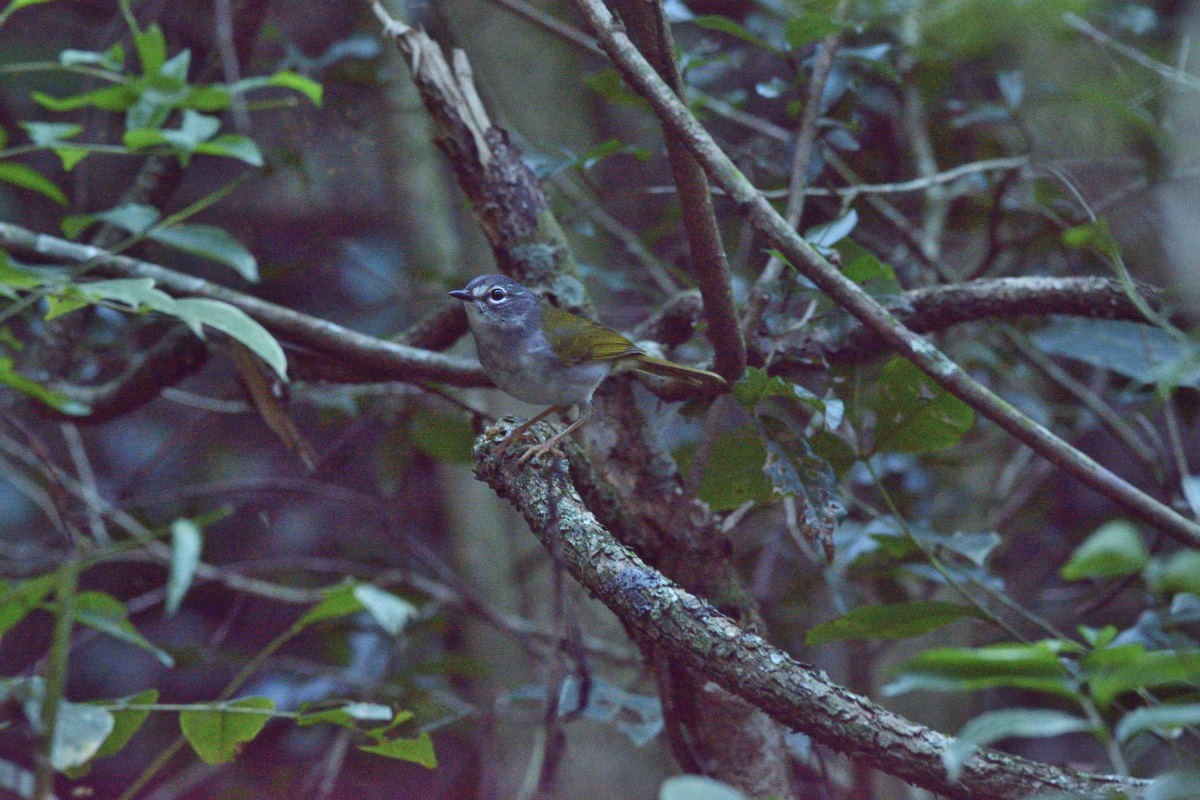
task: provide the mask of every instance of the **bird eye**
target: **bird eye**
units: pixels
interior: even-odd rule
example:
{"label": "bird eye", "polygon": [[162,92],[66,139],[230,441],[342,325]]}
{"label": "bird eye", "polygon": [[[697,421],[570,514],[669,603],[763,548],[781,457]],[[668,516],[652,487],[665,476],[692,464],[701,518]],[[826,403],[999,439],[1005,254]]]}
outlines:
{"label": "bird eye", "polygon": [[488,297],[493,302],[500,302],[506,297],[506,293],[504,289],[497,287],[490,290]]}

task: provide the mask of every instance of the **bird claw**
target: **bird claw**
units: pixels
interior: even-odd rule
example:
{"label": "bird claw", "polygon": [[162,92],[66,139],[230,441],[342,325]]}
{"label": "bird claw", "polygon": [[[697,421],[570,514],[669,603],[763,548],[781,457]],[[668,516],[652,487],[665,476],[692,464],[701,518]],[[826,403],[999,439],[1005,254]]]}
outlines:
{"label": "bird claw", "polygon": [[517,465],[522,465],[539,457],[545,454],[551,454],[560,458],[564,457],[564,453],[558,446],[557,440],[558,436],[543,443],[527,446],[524,451],[517,460]]}

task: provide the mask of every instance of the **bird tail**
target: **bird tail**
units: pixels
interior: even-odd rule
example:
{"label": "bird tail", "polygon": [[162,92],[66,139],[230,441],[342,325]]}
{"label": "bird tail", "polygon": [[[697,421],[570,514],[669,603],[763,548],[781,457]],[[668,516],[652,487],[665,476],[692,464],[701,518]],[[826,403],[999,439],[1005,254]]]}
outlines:
{"label": "bird tail", "polygon": [[679,380],[694,386],[722,390],[728,387],[724,378],[714,372],[688,366],[642,354],[633,369],[639,371]]}

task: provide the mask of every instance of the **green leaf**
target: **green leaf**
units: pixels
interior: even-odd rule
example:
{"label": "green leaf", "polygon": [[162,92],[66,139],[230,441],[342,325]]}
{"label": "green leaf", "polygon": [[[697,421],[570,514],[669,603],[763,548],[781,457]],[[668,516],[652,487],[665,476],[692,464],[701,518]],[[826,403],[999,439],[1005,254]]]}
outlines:
{"label": "green leaf", "polygon": [[7,19],[10,15],[16,11],[29,6],[40,4],[53,1],[51,0],[12,0],[0,14],[0,19]]}
{"label": "green leaf", "polygon": [[1121,694],[1156,687],[1174,686],[1196,688],[1200,674],[1200,654],[1187,650],[1159,650],[1147,652],[1140,643],[1107,647],[1089,652],[1081,661],[1082,677],[1086,680],[1092,696],[1100,706],[1106,707]]}
{"label": "green leaf", "polygon": [[186,252],[213,260],[231,267],[247,280],[252,282],[258,280],[257,264],[253,255],[239,242],[224,230],[214,226],[194,224],[178,224],[168,227],[152,229],[147,234],[150,239]]}
{"label": "green leaf", "polygon": [[0,284],[19,289],[30,289],[42,286],[45,282],[45,275],[41,271],[33,270],[15,263],[7,252],[0,250]]}
{"label": "green leaf", "polygon": [[1160,382],[1173,382],[1177,385],[1200,389],[1200,370],[1196,345],[1175,339],[1170,333],[1154,326],[1119,320],[1073,318],[1056,318],[1031,335],[1032,341],[1046,353],[1072,359],[1119,374],[1145,386],[1152,386]]}
{"label": "green leaf", "polygon": [[81,293],[77,286],[68,284],[60,289],[58,294],[47,296],[47,311],[44,318],[49,321],[85,307],[92,305],[92,301]]}
{"label": "green leaf", "polygon": [[826,403],[819,397],[800,385],[790,382],[779,376],[770,376],[764,368],[750,367],[732,388],[733,394],[746,408],[751,408],[763,401],[773,397],[779,397],[796,401],[814,410],[822,413],[826,411]]}
{"label": "green leaf", "polygon": [[409,430],[409,438],[420,451],[440,461],[447,463],[470,463],[474,433],[468,420],[460,414],[453,414],[422,411],[415,415]]}
{"label": "green leaf", "polygon": [[134,41],[143,75],[153,75],[159,73],[165,63],[167,50],[165,37],[159,25],[155,23],[149,26],[145,31],[134,31]]}
{"label": "green leaf", "polygon": [[357,597],[355,591],[357,584],[351,581],[326,589],[326,597],[319,602],[312,608],[298,621],[297,626],[302,628],[321,621],[348,616],[361,612],[364,608],[363,604]]}
{"label": "green leaf", "polygon": [[947,392],[915,366],[903,358],[895,357],[886,364],[880,377],[878,391],[871,405],[876,414],[875,451],[923,452],[947,448],[957,444],[973,424],[974,414],[970,406]]}
{"label": "green leaf", "polygon": [[1149,558],[1149,551],[1134,525],[1126,520],[1113,520],[1102,525],[1075,549],[1067,563],[1061,570],[1062,577],[1067,580],[1120,577],[1138,572],[1146,565]]}
{"label": "green leaf", "polygon": [[225,134],[197,146],[196,153],[233,158],[256,167],[261,167],[264,162],[261,152],[254,141],[245,136],[237,134]]}
{"label": "green leaf", "polygon": [[58,578],[53,572],[10,585],[0,582],[0,638],[32,612],[57,585]]}
{"label": "green leaf", "polygon": [[169,617],[175,614],[192,582],[199,564],[202,545],[202,534],[200,528],[191,519],[181,518],[171,523],[171,534],[172,538],[170,566],[166,588],[165,613]]}
{"label": "green leaf", "polygon": [[1146,731],[1151,731],[1166,738],[1173,738],[1182,728],[1200,726],[1200,703],[1183,703],[1138,708],[1124,716],[1116,726],[1115,733],[1118,740],[1124,742],[1136,734]]}
{"label": "green leaf", "polygon": [[914,691],[971,691],[1004,686],[1044,692],[1077,700],[1080,695],[1075,679],[1060,660],[1059,654],[1065,651],[1079,652],[1079,646],[1066,641],[1048,640],[1031,644],[1006,643],[974,648],[937,648],[926,651],[905,663],[895,671],[892,681],[883,688],[884,695],[892,696]]}
{"label": "green leaf", "polygon": [[1101,218],[1094,221],[1075,226],[1067,229],[1061,235],[1062,242],[1066,247],[1074,249],[1089,249],[1109,258],[1117,258],[1119,254],[1119,246],[1106,219]]}
{"label": "green leaf", "polygon": [[434,751],[432,739],[428,733],[421,733],[417,738],[396,738],[383,740],[376,744],[360,746],[360,750],[390,758],[416,763],[433,770],[437,765],[437,761]]}
{"label": "green leaf", "polygon": [[397,636],[419,612],[416,606],[406,600],[370,584],[359,584],[353,588],[353,594],[362,606],[389,635]]}
{"label": "green leaf", "polygon": [[87,282],[76,285],[77,290],[86,298],[94,302],[101,301],[118,302],[130,306],[133,310],[148,309],[167,314],[175,314],[176,300],[155,287],[155,281],[150,278],[127,278]]}
{"label": "green leaf", "polygon": [[1200,550],[1180,550],[1164,558],[1152,560],[1147,566],[1147,579],[1156,591],[1163,594],[1189,593],[1200,595]]}
{"label": "green leaf", "polygon": [[375,722],[392,721],[394,717],[391,707],[382,704],[356,702],[345,704],[336,708],[323,709],[319,711],[302,713],[296,720],[296,724],[302,728],[317,724],[332,724],[351,729],[358,729],[358,722]]}
{"label": "green leaf", "polygon": [[76,596],[75,615],[77,621],[120,641],[133,645],[152,654],[166,667],[172,667],[175,661],[169,654],[155,646],[142,636],[128,619],[126,607],[117,599],[106,593],[95,591],[85,591]]}
{"label": "green leaf", "polygon": [[70,171],[81,161],[90,154],[90,150],[80,147],[62,146],[53,148],[52,152],[59,158],[64,171]]}
{"label": "green leaf", "polygon": [[64,414],[75,416],[85,416],[91,413],[90,407],[82,403],[55,392],[36,382],[19,374],[15,369],[11,358],[0,357],[0,384],[4,384],[45,404]]}
{"label": "green leaf", "polygon": [[[51,764],[55,770],[63,771],[79,767],[93,758],[114,727],[114,719],[108,711],[93,705],[73,703],[61,698],[58,705],[50,757]],[[20,700],[26,717],[36,732],[42,732],[42,706],[45,694],[45,683],[41,676],[0,681],[0,701],[11,696]]]}
{"label": "green leaf", "polygon": [[282,380],[287,380],[286,370],[287,362],[282,348],[266,329],[238,308],[223,302],[199,298],[176,299],[173,314],[186,323],[195,331],[199,331],[201,324],[211,327],[237,340],[265,361],[278,375]]}
{"label": "green leaf", "polygon": [[804,239],[816,249],[827,252],[831,250],[833,246],[850,234],[859,221],[855,209],[850,209],[846,214],[829,222],[809,228],[804,235]]}
{"label": "green leaf", "polygon": [[263,697],[248,697],[225,703],[220,703],[215,707],[181,711],[179,719],[182,733],[202,760],[211,765],[221,764],[231,760],[238,754],[242,745],[255,739],[272,714],[238,711],[233,709],[247,709],[263,711],[274,711],[275,705],[271,699]]}
{"label": "green leaf", "polygon": [[59,53],[59,63],[63,66],[90,65],[116,72],[122,71],[124,67],[125,51],[123,46],[119,42],[103,52],[68,49]]}
{"label": "green leaf", "polygon": [[955,739],[942,753],[942,759],[951,783],[957,781],[965,762],[976,749],[1007,738],[1042,738],[1092,730],[1095,725],[1087,720],[1054,710],[1027,708],[1011,708],[979,715],[966,724]]}
{"label": "green leaf", "polygon": [[809,629],[805,641],[810,646],[846,639],[901,639],[919,636],[965,617],[979,617],[979,613],[971,607],[936,601],[915,601],[891,604],[860,607],[843,616]]}
{"label": "green leaf", "polygon": [[723,433],[717,438],[698,488],[698,496],[716,510],[733,510],[747,502],[764,503],[772,498],[773,488],[763,472],[766,456],[766,448],[754,425],[749,424],[740,428]]}
{"label": "green leaf", "polygon": [[841,27],[827,14],[813,11],[809,11],[787,20],[785,37],[791,49],[797,49],[809,43],[838,32]]}
{"label": "green leaf", "polygon": [[113,729],[95,754],[95,758],[105,757],[119,752],[142,725],[149,714],[149,710],[135,710],[124,707],[134,705],[148,705],[157,702],[160,692],[156,689],[149,689],[140,693],[126,697],[105,706],[114,719]]}
{"label": "green leaf", "polygon": [[65,207],[68,203],[66,196],[56,184],[36,170],[24,164],[0,161],[0,180],[20,187],[47,197]]}
{"label": "green leaf", "polygon": [[161,215],[157,209],[148,205],[133,203],[128,203],[105,211],[99,212],[93,216],[98,219],[136,235],[143,235],[160,219]]}
{"label": "green leaf", "polygon": [[48,147],[62,143],[82,132],[84,128],[81,124],[71,123],[43,122],[25,121],[17,124],[26,132],[33,144],[40,147]]}
{"label": "green leaf", "polygon": [[128,84],[117,84],[115,85],[62,98],[57,98],[38,91],[31,92],[32,99],[43,107],[56,112],[67,112],[89,107],[93,107],[112,112],[123,112],[130,108],[138,99],[137,90]]}
{"label": "green leaf", "polygon": [[112,714],[106,710],[87,704],[79,704],[60,700],[54,732],[54,739],[51,751],[51,764],[58,772],[83,765],[94,757],[113,730],[115,723]]}

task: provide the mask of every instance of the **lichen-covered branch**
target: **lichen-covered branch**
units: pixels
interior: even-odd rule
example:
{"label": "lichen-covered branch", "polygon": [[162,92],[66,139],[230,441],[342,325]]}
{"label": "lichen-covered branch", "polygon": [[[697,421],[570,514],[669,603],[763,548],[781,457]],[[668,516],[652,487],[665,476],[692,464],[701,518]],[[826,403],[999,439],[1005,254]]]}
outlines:
{"label": "lichen-covered branch", "polygon": [[991,751],[981,751],[969,758],[958,781],[948,782],[941,758],[949,737],[901,717],[831,682],[823,673],[798,662],[757,635],[742,628],[706,600],[683,589],[614,538],[582,501],[565,470],[535,460],[531,466],[503,458],[497,445],[513,427],[504,423],[488,431],[476,444],[476,475],[514,505],[549,551],[559,553],[571,575],[618,616],[644,651],[661,651],[689,670],[697,672],[789,727],[805,733],[833,749],[944,796],[966,800],[1014,800],[1042,792],[1061,792],[1081,799],[1136,795],[1147,782],[1115,776],[1086,774]]}

